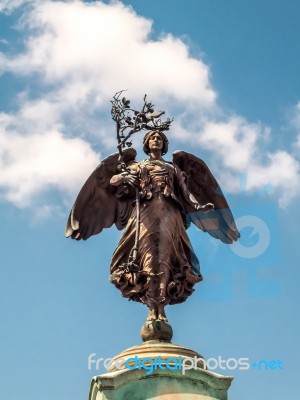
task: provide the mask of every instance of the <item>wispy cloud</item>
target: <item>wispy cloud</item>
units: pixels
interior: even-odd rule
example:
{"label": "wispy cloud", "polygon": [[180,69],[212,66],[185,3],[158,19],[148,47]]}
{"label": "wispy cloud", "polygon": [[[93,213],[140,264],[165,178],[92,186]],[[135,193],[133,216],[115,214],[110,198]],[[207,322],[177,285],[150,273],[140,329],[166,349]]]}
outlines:
{"label": "wispy cloud", "polygon": [[10,13],[22,5],[28,3],[35,1],[33,0],[0,0],[0,12],[9,13]]}
{"label": "wispy cloud", "polygon": [[294,143],[294,146],[297,154],[300,155],[300,100],[292,109],[290,113],[290,119],[292,127],[293,128],[295,129],[297,133],[297,137]]}
{"label": "wispy cloud", "polygon": [[269,146],[272,139],[272,133],[270,128],[266,127],[259,123],[251,124],[243,118],[239,116],[227,116],[217,121],[209,120],[202,122],[201,126],[196,127],[190,126],[183,127],[182,121],[180,122],[179,133],[177,136],[183,138],[189,136],[190,139],[197,143],[204,149],[212,152],[212,160],[219,169],[219,174],[225,184],[226,190],[232,192],[237,192],[241,190],[240,178],[242,173],[245,178],[243,190],[251,192],[268,186],[270,192],[277,196],[282,207],[285,207],[294,196],[300,193],[300,166],[299,162],[294,155],[283,149],[279,149],[274,151],[269,150]]}

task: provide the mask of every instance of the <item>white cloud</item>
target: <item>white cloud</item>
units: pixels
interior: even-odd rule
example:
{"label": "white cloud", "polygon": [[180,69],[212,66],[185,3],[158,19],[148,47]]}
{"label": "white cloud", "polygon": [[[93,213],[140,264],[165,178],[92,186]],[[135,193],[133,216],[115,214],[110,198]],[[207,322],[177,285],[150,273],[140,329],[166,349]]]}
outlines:
{"label": "white cloud", "polygon": [[276,189],[281,207],[284,207],[288,204],[290,199],[296,194],[299,194],[300,170],[300,163],[286,151],[275,151],[277,152],[267,154],[267,159],[264,165],[253,162],[253,165],[249,165],[248,180],[247,186],[251,189],[258,189],[265,186],[270,186],[271,189]]}
{"label": "white cloud", "polygon": [[[232,192],[239,192],[241,189],[249,191],[259,190],[266,187],[278,197],[281,206],[286,206],[291,198],[300,192],[300,165],[296,158],[284,150],[268,151],[268,145],[271,139],[271,132],[269,128],[265,127],[261,124],[251,124],[241,117],[237,116],[229,117],[223,121],[205,121],[195,130],[190,129],[188,133],[182,126],[182,121],[177,136],[183,139],[189,136],[190,140],[198,144],[204,149],[209,151],[213,154],[213,158],[216,167],[226,190]],[[245,180],[245,187],[241,188],[240,176],[242,173]]]}
{"label": "white cloud", "polygon": [[2,57],[3,64],[9,70],[19,74],[39,73],[46,83],[63,83],[68,91],[76,89],[75,98],[70,98],[70,93],[66,93],[69,101],[87,100],[88,96],[98,97],[98,101],[106,99],[121,88],[130,88],[130,93],[140,98],[145,92],[151,93],[151,97],[172,97],[179,101],[193,101],[202,106],[207,107],[214,105],[216,95],[209,82],[209,68],[200,60],[190,57],[187,45],[170,34],[157,40],[150,40],[152,22],[136,14],[130,7],[125,7],[121,2],[115,2],[109,5],[100,2],[86,3],[80,1],[60,2],[47,1],[34,3],[34,7],[23,20],[23,26],[34,32],[27,41],[25,53],[9,58]]}
{"label": "white cloud", "polygon": [[[18,27],[26,33],[23,51],[13,55],[0,54],[1,71],[15,74],[25,82],[25,90],[17,95],[18,109],[13,113],[1,113],[0,118],[2,125],[0,132],[0,165],[1,169],[0,188],[3,197],[19,206],[30,205],[35,196],[50,188],[71,191],[77,188],[98,163],[98,157],[88,142],[97,137],[103,147],[111,147],[113,137],[109,134],[113,129],[108,107],[111,96],[120,89],[129,89],[129,97],[136,104],[147,92],[150,100],[176,117],[173,126],[175,140],[188,140],[210,153],[226,190],[234,192],[240,189],[239,174],[247,174],[247,190],[257,190],[270,184],[283,205],[299,191],[299,162],[284,149],[269,151],[268,146],[272,138],[271,130],[259,123],[251,124],[241,116],[226,116],[218,106],[216,90],[211,85],[209,68],[202,60],[191,57],[186,43],[170,34],[153,39],[151,21],[136,14],[134,10],[116,1],[106,5],[100,1],[88,3],[79,0],[63,1],[0,1],[0,10],[10,12],[19,5],[31,2],[31,7],[26,7]],[[40,213],[47,215],[53,207],[46,204]],[[30,89],[34,79],[35,90]]]}
{"label": "white cloud", "polygon": [[[27,32],[23,53],[8,56],[1,54],[2,72],[10,72],[26,79],[35,79],[43,93],[33,99],[30,87],[18,95],[19,109],[13,114],[2,114],[1,144],[0,163],[2,170],[0,185],[4,197],[18,205],[28,205],[35,195],[50,187],[71,189],[96,166],[97,157],[85,139],[96,131],[103,145],[111,145],[111,140],[106,127],[109,116],[108,106],[111,95],[122,88],[130,87],[130,97],[141,99],[145,92],[151,93],[151,99],[159,96],[160,102],[172,97],[177,103],[190,102],[209,108],[214,106],[216,95],[209,82],[209,69],[202,61],[190,57],[187,45],[170,34],[155,41],[150,39],[152,22],[138,15],[129,7],[117,2],[108,5],[100,2],[86,3],[79,1],[42,1],[33,3],[26,9],[18,27]],[[10,11],[25,2],[2,2],[0,10]],[[93,118],[93,112],[107,110],[107,116],[96,126],[100,118]],[[80,131],[82,139],[76,139]],[[110,121],[110,130],[114,127]]]}
{"label": "white cloud", "polygon": [[[50,188],[55,188],[68,193],[74,193],[74,191],[79,189],[78,184],[83,182],[96,166],[99,160],[99,156],[94,152],[89,144],[78,138],[65,138],[59,131],[49,131],[43,134],[37,134],[21,135],[15,132],[2,129],[0,131],[0,167],[1,171],[0,180],[0,186],[2,189],[2,197],[20,207],[24,207],[28,206],[35,195],[44,191]],[[8,118],[4,115],[3,121]]]}
{"label": "white cloud", "polygon": [[242,118],[237,116],[230,118],[224,122],[218,122],[210,121],[205,124],[203,130],[199,136],[198,141],[201,146],[217,153],[219,158],[221,155],[222,164],[226,167],[241,171],[245,170],[253,160],[254,154],[257,150],[257,141],[262,138],[264,134],[268,136],[269,133],[267,129],[263,133],[263,129],[260,125],[251,124]]}

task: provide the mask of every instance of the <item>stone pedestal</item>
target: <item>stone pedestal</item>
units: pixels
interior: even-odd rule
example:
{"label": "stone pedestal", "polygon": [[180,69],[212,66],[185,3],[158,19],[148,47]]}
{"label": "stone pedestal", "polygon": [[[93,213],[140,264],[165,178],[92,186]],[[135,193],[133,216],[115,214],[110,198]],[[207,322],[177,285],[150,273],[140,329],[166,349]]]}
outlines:
{"label": "stone pedestal", "polygon": [[[102,375],[96,376],[92,379],[89,396],[89,400],[211,400],[227,400],[227,392],[230,386],[233,377],[222,376],[204,369],[204,364],[201,355],[187,348],[169,343],[154,341],[149,341],[141,345],[133,347],[116,356],[108,372]],[[182,368],[178,368],[178,362],[183,363],[186,358],[195,360],[193,369],[186,370],[184,374]],[[137,358],[147,368],[138,368]],[[123,360],[123,369],[117,369],[119,361]],[[155,363],[153,362],[158,359],[160,367],[154,368]],[[151,373],[149,369],[153,369]]]}

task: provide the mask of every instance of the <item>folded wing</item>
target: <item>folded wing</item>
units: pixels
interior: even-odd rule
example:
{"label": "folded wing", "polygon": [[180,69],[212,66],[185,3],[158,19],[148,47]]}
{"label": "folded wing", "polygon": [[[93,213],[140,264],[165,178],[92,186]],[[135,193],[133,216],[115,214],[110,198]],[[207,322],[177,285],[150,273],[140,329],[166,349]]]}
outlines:
{"label": "folded wing", "polygon": [[[94,171],[87,180],[80,191],[74,204],[70,212],[66,227],[65,236],[78,240],[86,240],[91,236],[99,233],[105,228],[109,228],[115,223],[118,229],[124,229],[132,210],[132,200],[127,198],[123,199],[118,193],[119,189],[110,185],[110,180],[113,175],[120,173],[117,168],[119,152],[104,159]],[[136,156],[136,151],[132,148],[124,150],[124,161],[127,165],[133,162]]]}
{"label": "folded wing", "polygon": [[202,205],[213,202],[215,209],[207,212],[196,211],[192,206],[186,203],[184,204],[187,221],[187,223],[193,222],[200,229],[207,232],[212,236],[226,243],[230,244],[237,240],[240,236],[239,232],[237,228],[231,211],[219,185],[207,166],[204,161],[189,153],[182,151],[177,151],[173,153],[173,162],[186,174],[187,180],[186,184],[191,193],[195,196],[196,200]]}

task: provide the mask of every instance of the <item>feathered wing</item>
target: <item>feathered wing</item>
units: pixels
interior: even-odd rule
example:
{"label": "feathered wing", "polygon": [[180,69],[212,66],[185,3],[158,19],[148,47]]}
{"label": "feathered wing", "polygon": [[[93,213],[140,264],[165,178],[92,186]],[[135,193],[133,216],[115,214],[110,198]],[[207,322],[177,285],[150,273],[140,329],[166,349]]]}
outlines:
{"label": "feathered wing", "polygon": [[189,190],[200,204],[204,205],[208,203],[214,203],[214,210],[205,212],[197,211],[190,204],[184,203],[185,211],[188,223],[192,222],[203,231],[207,231],[210,235],[226,243],[230,244],[237,240],[240,236],[239,232],[234,221],[233,215],[218,183],[203,160],[202,160],[191,154],[183,151],[177,151],[173,153],[173,162],[187,175],[187,186]]}
{"label": "feathered wing", "polygon": [[[80,191],[74,204],[70,212],[66,227],[65,236],[78,240],[82,239],[85,240],[91,236],[99,233],[105,228],[109,228],[115,223],[118,229],[124,229],[132,210],[132,200],[119,198],[117,193],[119,189],[110,185],[110,180],[112,176],[120,172],[117,170],[119,153],[115,153],[104,159],[94,171],[87,180]],[[136,151],[133,148],[124,150],[124,161],[127,165],[134,161],[136,156]]]}

